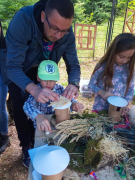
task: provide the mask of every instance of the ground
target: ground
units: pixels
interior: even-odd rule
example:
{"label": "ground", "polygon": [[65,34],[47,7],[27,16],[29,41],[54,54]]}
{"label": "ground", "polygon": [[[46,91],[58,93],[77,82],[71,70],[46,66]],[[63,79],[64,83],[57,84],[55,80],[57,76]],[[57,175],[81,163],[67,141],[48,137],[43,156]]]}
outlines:
{"label": "ground", "polygon": [[[11,142],[9,147],[0,155],[0,180],[26,180],[28,176],[28,169],[23,166],[22,159],[22,155],[21,148],[19,145],[19,141],[17,135],[16,129],[13,121],[12,120],[9,124],[9,130],[10,142]],[[96,63],[96,61],[92,61],[84,60],[84,62],[80,63],[81,67],[81,78],[86,79],[90,79],[90,76]],[[60,77],[61,77],[60,83],[66,86],[67,84],[67,77],[65,65],[63,62],[59,64],[60,73]],[[84,107],[84,109],[89,109],[90,112],[92,107],[93,102],[93,98],[89,99],[83,98],[81,98],[81,93],[78,98],[79,102],[83,103]]]}
{"label": "ground", "polygon": [[9,124],[9,133],[11,145],[7,148],[5,152],[3,152],[0,156],[0,180],[26,180],[27,178],[28,170],[23,166],[22,161],[22,157],[21,148],[19,146],[19,141],[17,137],[17,134],[16,129],[13,123]]}

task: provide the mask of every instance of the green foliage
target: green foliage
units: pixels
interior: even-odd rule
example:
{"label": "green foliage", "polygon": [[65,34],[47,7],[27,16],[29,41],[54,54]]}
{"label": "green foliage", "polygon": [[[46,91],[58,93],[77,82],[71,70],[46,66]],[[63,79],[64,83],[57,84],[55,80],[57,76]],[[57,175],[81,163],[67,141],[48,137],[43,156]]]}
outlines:
{"label": "green foliage", "polygon": [[132,105],[135,105],[135,101],[133,99],[132,101]]}
{"label": "green foliage", "polygon": [[127,6],[127,0],[118,0],[116,11],[116,15],[119,16],[124,16],[122,15],[126,13],[126,8],[130,9],[135,10],[135,1],[133,0],[129,0],[128,7]]}
{"label": "green foliage", "polygon": [[25,6],[34,4],[34,3],[38,1],[36,0],[24,0],[26,1],[22,0],[1,0],[0,3],[0,18],[2,21],[3,29],[7,29],[9,23],[16,12],[21,8]]}
{"label": "green foliage", "polygon": [[88,110],[87,110],[84,112],[83,113],[81,117],[79,114],[73,114],[75,115],[71,116],[71,119],[80,119],[91,118],[95,118],[96,116],[96,114],[94,113],[89,114]]}
{"label": "green foliage", "polygon": [[103,22],[108,20],[109,17],[110,19],[111,10],[112,6],[112,2],[107,0],[77,0],[72,3],[74,3],[76,18],[76,22],[79,23],[83,23],[87,24],[85,23],[91,24],[92,22],[96,22],[96,24],[101,24]]}
{"label": "green foliage", "polygon": [[63,147],[69,152],[70,156],[70,161],[69,166],[71,169],[79,172],[88,173],[90,169],[98,168],[97,167],[97,166],[102,158],[102,153],[94,149],[99,149],[99,143],[102,138],[96,141],[91,139],[88,137],[86,137],[80,138],[78,142],[75,142],[69,143],[71,139],[71,137],[70,137],[62,144],[60,145]]}
{"label": "green foliage", "polygon": [[[75,8],[76,19],[76,23],[84,23],[91,24],[94,22],[96,22],[97,25],[101,25],[100,24],[105,22],[108,21],[111,16],[112,6],[112,0],[72,0],[73,3]],[[122,15],[126,13],[127,4],[128,0],[119,0],[117,1],[116,10],[116,16],[124,16]],[[128,7],[130,9],[135,9],[135,1],[133,0],[129,0]]]}
{"label": "green foliage", "polygon": [[66,87],[68,84],[68,82],[65,82],[61,83],[61,85]]}
{"label": "green foliage", "polygon": [[69,152],[70,156],[70,161],[69,166],[71,169],[79,172],[88,173],[90,169],[90,166],[88,165],[84,165],[84,152],[86,148],[86,143],[88,139],[86,138],[82,138],[78,140],[80,141],[76,142],[69,143],[71,139],[70,137],[62,144],[60,145],[63,147]]}
{"label": "green foliage", "polygon": [[69,153],[75,152],[74,151],[76,144],[75,142],[70,143],[70,139],[71,141],[70,137],[65,144],[64,142],[61,146],[67,150],[68,152]]}
{"label": "green foliage", "polygon": [[108,21],[108,20],[110,17],[111,16],[112,2],[107,0],[95,0],[93,4],[93,9],[91,21],[93,22],[95,21],[97,25],[102,23],[106,21]]}
{"label": "green foliage", "polygon": [[125,14],[127,5],[127,0],[118,0],[116,11],[116,15],[119,16],[123,16],[121,15]]}
{"label": "green foliage", "polygon": [[103,111],[99,111],[98,114],[99,115],[107,116],[108,114],[108,110],[101,110]]}
{"label": "green foliage", "polygon": [[134,10],[135,10],[135,1],[134,0],[130,0],[132,1],[129,1],[128,8]]}
{"label": "green foliage", "polygon": [[84,12],[86,10],[84,6],[84,2],[82,0],[78,0],[77,4],[76,2],[74,6],[75,14],[76,23],[88,23],[88,16],[87,18]]}
{"label": "green foliage", "polygon": [[87,143],[84,155],[84,164],[87,165],[91,166],[95,168],[97,168],[97,166],[101,160],[103,155],[102,154],[99,150],[98,152],[99,147],[99,143],[102,139],[101,137],[100,139],[96,141],[97,140],[94,140],[90,139]]}

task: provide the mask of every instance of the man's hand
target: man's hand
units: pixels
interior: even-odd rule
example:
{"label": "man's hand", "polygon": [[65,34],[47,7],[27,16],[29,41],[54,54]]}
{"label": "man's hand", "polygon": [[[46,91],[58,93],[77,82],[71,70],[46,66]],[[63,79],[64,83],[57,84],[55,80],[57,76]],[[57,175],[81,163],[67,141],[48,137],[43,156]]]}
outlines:
{"label": "man's hand", "polygon": [[111,92],[100,89],[97,94],[101,96],[103,99],[107,100],[108,97],[113,96],[113,94]]}
{"label": "man's hand", "polygon": [[35,83],[30,83],[28,86],[27,84],[26,91],[32,95],[36,100],[38,102],[45,103],[49,101],[50,100],[55,101],[59,100],[59,94],[57,94],[51,90],[47,88],[41,88],[34,84]]}
{"label": "man's hand", "polygon": [[122,107],[122,110],[121,115],[124,115],[128,113],[129,111],[129,110],[128,106],[124,106],[126,107]]}
{"label": "man's hand", "polygon": [[78,88],[73,85],[69,84],[64,91],[62,95],[62,96],[66,97],[66,98],[71,100],[73,97],[76,99],[78,98],[79,94],[78,90],[79,92]]}
{"label": "man's hand", "polygon": [[44,118],[46,117],[42,114],[38,114],[35,119],[36,119],[37,128],[42,131],[48,132],[51,133],[51,127],[49,122],[47,118]]}
{"label": "man's hand", "polygon": [[72,106],[71,106],[74,111],[81,112],[81,111],[84,107],[83,104],[79,103],[72,103]]}

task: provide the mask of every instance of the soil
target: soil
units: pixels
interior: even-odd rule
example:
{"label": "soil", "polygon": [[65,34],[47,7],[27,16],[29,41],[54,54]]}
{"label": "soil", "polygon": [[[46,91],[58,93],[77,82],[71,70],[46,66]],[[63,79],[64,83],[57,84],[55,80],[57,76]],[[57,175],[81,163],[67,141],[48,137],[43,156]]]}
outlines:
{"label": "soil", "polygon": [[22,156],[21,147],[19,147],[19,141],[17,135],[16,129],[14,124],[13,122],[9,124],[9,130],[10,142],[10,146],[6,148],[6,150],[1,154],[0,155],[0,180],[26,180],[28,175],[28,169],[25,168],[22,163]]}

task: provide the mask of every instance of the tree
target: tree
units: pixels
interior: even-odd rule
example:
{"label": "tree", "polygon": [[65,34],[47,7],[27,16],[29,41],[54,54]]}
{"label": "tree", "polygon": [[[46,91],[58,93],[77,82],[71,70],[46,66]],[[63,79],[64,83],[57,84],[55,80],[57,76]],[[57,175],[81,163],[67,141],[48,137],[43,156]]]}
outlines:
{"label": "tree", "polygon": [[74,4],[76,17],[76,22],[85,23],[89,23],[89,24],[93,22],[96,22],[96,24],[100,24],[105,21],[109,18],[111,14],[112,4],[112,0],[74,0]]}
{"label": "tree", "polygon": [[118,0],[116,8],[116,15],[119,16],[123,16],[123,14],[125,14],[127,6],[127,1],[129,0]]}
{"label": "tree", "polygon": [[135,10],[135,0],[130,0],[128,4],[128,8],[134,10]]}
{"label": "tree", "polygon": [[84,2],[82,0],[78,0],[78,2],[74,4],[75,15],[76,23],[88,23],[88,18],[86,18],[86,14],[83,12],[86,10],[84,6]]}
{"label": "tree", "polygon": [[93,16],[91,20],[92,22],[95,21],[97,25],[102,23],[106,21],[108,21],[109,17],[110,19],[112,6],[112,1],[106,0],[94,0],[93,11]]}
{"label": "tree", "polygon": [[0,3],[0,19],[2,20],[2,24],[3,28],[4,29],[6,30],[8,26],[9,23],[13,17],[16,12],[22,7],[29,5],[31,5],[38,1],[39,0],[1,0]]}

